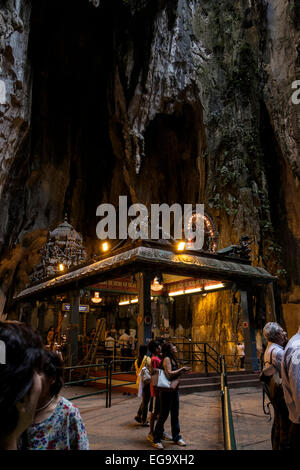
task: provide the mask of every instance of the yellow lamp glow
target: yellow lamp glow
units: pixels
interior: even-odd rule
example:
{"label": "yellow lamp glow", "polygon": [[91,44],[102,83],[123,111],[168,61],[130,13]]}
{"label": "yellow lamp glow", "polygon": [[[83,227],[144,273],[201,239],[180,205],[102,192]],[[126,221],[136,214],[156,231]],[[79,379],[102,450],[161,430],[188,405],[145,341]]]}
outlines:
{"label": "yellow lamp glow", "polygon": [[170,291],[168,295],[171,296],[183,295],[184,294],[184,290],[179,290],[181,291],[175,291],[171,292]]}
{"label": "yellow lamp glow", "polygon": [[155,277],[151,285],[151,290],[155,291],[159,291],[164,288],[163,283],[160,283],[158,277]]}
{"label": "yellow lamp glow", "polygon": [[61,262],[59,265],[59,269],[60,271],[64,271],[64,266]]}
{"label": "yellow lamp glow", "polygon": [[108,242],[104,242],[102,245],[102,251],[106,252],[107,251],[109,250],[109,244]]}
{"label": "yellow lamp glow", "polygon": [[190,288],[192,289],[185,290],[185,294],[188,294],[200,292],[203,290],[200,288]]}
{"label": "yellow lamp glow", "polygon": [[181,242],[178,242],[177,246],[177,250],[180,251],[184,251],[186,246],[186,243],[183,241],[179,241]]}
{"label": "yellow lamp glow", "polygon": [[96,292],[95,291],[94,296],[91,300],[93,303],[97,303],[96,304],[101,302],[102,300],[102,298],[100,298],[99,293],[100,292]]}
{"label": "yellow lamp glow", "polygon": [[219,289],[224,288],[224,284],[222,283],[218,283],[220,284],[209,285],[205,286],[204,289],[205,291],[214,290],[215,290]]}

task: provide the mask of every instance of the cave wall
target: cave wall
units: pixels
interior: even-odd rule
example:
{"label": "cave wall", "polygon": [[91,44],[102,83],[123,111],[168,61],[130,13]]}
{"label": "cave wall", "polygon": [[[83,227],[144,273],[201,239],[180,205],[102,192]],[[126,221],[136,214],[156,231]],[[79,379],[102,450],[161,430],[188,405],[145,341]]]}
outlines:
{"label": "cave wall", "polygon": [[0,19],[1,73],[9,98],[6,104],[0,104],[1,118],[0,218],[1,288],[9,306],[12,294],[25,286],[30,271],[38,259],[38,251],[45,241],[47,229],[58,224],[66,211],[71,222],[83,235],[90,254],[97,250],[95,209],[102,201],[117,204],[119,194],[129,195],[129,202],[204,203],[208,212],[215,220],[219,233],[219,248],[234,243],[246,232],[254,239],[252,261],[278,276],[279,294],[276,298],[278,313],[282,312],[290,334],[294,332],[300,299],[299,258],[299,110],[291,101],[291,83],[299,77],[299,0],[245,0],[214,2],[207,0],[103,1],[96,7],[86,0],[60,2],[43,0],[39,2],[7,0],[3,2]]}
{"label": "cave wall", "polygon": [[[277,199],[271,196],[271,205],[273,209],[272,222],[277,245],[281,250],[282,267],[284,274],[282,281],[282,303],[283,313],[289,336],[293,334],[300,324],[300,270],[300,187],[299,182],[300,172],[300,132],[299,105],[295,105],[292,101],[292,83],[300,78],[300,1],[276,0],[267,4],[265,29],[264,70],[266,77],[263,90],[263,96],[273,137],[273,144],[270,149],[268,175],[269,193],[277,194]],[[276,167],[278,168],[276,177],[272,179]]]}

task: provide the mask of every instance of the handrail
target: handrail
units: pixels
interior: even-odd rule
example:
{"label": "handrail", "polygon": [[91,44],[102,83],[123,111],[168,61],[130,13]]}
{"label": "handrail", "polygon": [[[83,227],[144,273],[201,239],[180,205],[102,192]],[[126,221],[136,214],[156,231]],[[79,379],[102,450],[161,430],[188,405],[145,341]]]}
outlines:
{"label": "handrail", "polygon": [[[225,356],[216,351],[209,343],[203,342],[194,342],[190,339],[188,339],[188,343],[177,343],[177,347],[182,344],[184,346],[188,344],[192,345],[192,351],[193,353],[192,362],[198,361],[197,355],[204,354],[204,360],[199,360],[200,363],[204,363],[205,369],[205,373],[208,374],[208,366],[212,367],[221,377],[221,391],[222,411],[222,415],[224,439],[224,446],[226,450],[236,450],[236,444],[231,407],[229,391],[227,381],[227,376]],[[210,361],[213,360],[216,364],[216,368]],[[179,351],[184,354],[184,350]]]}
{"label": "handrail", "polygon": [[[188,354],[189,360],[187,362],[204,364],[205,369],[205,373],[208,374],[208,366],[218,373],[222,373],[219,368],[220,360],[220,355],[209,343],[205,342],[195,342],[190,339],[185,338],[183,339],[187,339],[187,342],[174,342],[177,347],[182,346],[183,347],[178,349],[179,354],[183,355]],[[184,349],[187,345],[190,349]],[[200,358],[200,355],[203,355],[203,359]]]}
{"label": "handrail", "polygon": [[236,450],[236,445],[232,414],[231,408],[230,397],[227,382],[226,363],[223,354],[220,359],[221,365],[221,392],[222,410],[223,424],[224,442],[225,450]]}
{"label": "handrail", "polygon": [[71,366],[65,367],[65,370],[83,369],[101,367],[106,370],[106,375],[98,378],[86,379],[82,379],[73,381],[65,382],[64,386],[76,385],[89,382],[94,382],[105,379],[106,381],[106,387],[100,391],[90,393],[76,396],[68,398],[68,400],[72,401],[78,399],[87,397],[104,393],[106,394],[106,408],[108,408],[109,398],[109,375],[110,365],[102,363],[100,364],[93,364],[83,365]]}
{"label": "handrail", "polygon": [[130,359],[114,359],[109,362],[108,373],[109,373],[108,384],[108,405],[109,409],[111,407],[112,389],[112,388],[117,387],[121,387],[127,385],[132,385],[136,383],[136,381],[131,382],[127,382],[120,384],[116,385],[112,385],[112,376],[118,375],[124,375],[129,373],[133,371],[121,371],[113,372],[114,366],[117,363],[122,363],[122,362],[126,363],[131,362],[135,362],[136,358],[132,358]]}

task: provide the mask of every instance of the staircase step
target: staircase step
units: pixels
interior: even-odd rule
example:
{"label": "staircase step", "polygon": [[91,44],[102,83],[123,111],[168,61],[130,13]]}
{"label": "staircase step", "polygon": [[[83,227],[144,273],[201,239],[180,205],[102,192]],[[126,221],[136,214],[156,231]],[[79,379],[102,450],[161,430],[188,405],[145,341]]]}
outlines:
{"label": "staircase step", "polygon": [[181,384],[190,385],[196,384],[215,383],[220,383],[220,376],[217,376],[213,377],[190,377],[182,378],[180,381]]}
{"label": "staircase step", "polygon": [[[180,393],[185,394],[193,393],[198,392],[216,391],[220,391],[220,384],[216,384],[212,383],[214,384],[204,384],[181,386],[180,389]],[[230,385],[229,389],[237,388],[254,387],[259,387],[260,383],[255,382],[257,381],[244,381],[246,382],[235,383],[231,385]]]}
{"label": "staircase step", "polygon": [[[195,377],[194,375],[188,376],[184,376],[181,380],[181,384],[183,385],[187,385],[211,383],[220,383],[221,379],[219,373],[218,375],[210,376],[206,377],[208,376]],[[254,373],[250,373],[246,374],[243,374],[227,375],[227,379],[228,383],[232,383],[237,382],[248,380],[257,380],[258,382],[258,374]]]}
{"label": "staircase step", "polygon": [[[196,392],[215,391],[220,390],[220,379],[218,382],[214,381],[214,382],[210,381],[202,382],[198,381],[191,384],[187,384],[182,381],[180,387],[180,392],[184,394],[192,393]],[[257,387],[261,386],[260,382],[257,377],[251,378],[247,378],[243,377],[238,380],[230,381],[228,379],[228,385],[229,389],[234,388],[253,387]]]}

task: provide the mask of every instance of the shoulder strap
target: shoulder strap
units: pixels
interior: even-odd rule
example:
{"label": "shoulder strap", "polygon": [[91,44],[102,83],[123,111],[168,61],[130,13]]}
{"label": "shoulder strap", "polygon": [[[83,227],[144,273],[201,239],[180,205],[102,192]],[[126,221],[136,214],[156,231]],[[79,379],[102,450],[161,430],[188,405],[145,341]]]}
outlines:
{"label": "shoulder strap", "polygon": [[[265,415],[269,416],[268,422],[269,420],[270,422],[272,418],[271,414],[270,405],[270,400],[268,395],[264,386],[263,387],[263,411]],[[265,397],[267,396],[269,400],[268,403],[265,403]],[[265,406],[267,406],[267,410],[269,411],[266,411]]]}
{"label": "shoulder strap", "polygon": [[271,351],[270,356],[270,361],[267,361],[263,363],[264,367],[266,364],[273,365],[272,362],[272,356],[274,349],[274,347]]}
{"label": "shoulder strap", "polygon": [[270,362],[272,365],[272,353],[273,355],[274,348],[273,348],[270,355]]}

